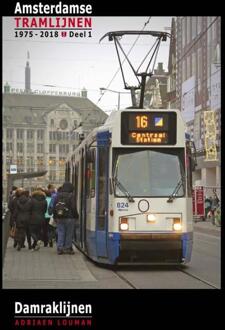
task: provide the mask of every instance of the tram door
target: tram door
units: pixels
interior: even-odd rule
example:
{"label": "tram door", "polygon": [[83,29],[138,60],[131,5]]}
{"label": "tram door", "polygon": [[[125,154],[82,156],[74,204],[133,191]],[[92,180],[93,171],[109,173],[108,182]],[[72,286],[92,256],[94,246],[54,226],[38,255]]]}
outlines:
{"label": "tram door", "polygon": [[103,132],[98,134],[97,139],[97,176],[96,189],[97,193],[96,204],[96,227],[97,249],[97,255],[100,257],[107,257],[107,247],[108,225],[108,163],[109,153],[108,144],[109,136],[108,132]]}
{"label": "tram door", "polygon": [[80,245],[83,250],[85,248],[86,240],[86,205],[85,201],[86,193],[86,176],[85,174],[86,162],[84,149],[82,149],[81,166],[81,179],[80,188],[81,186],[80,193],[80,237]]}

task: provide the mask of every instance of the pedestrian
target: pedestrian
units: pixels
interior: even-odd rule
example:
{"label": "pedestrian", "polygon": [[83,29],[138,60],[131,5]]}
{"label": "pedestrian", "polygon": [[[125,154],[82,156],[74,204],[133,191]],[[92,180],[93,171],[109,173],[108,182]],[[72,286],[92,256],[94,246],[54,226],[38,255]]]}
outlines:
{"label": "pedestrian", "polygon": [[31,214],[31,201],[29,197],[29,191],[24,189],[25,190],[20,190],[18,193],[18,197],[16,201],[16,209],[14,219],[15,219],[16,227],[16,234],[15,238],[18,246],[17,245],[17,249],[19,252],[24,245],[25,239],[26,234],[27,234],[27,238],[29,249],[31,249],[31,238],[28,230],[29,222]]}
{"label": "pedestrian", "polygon": [[[17,199],[19,196],[19,192],[22,191],[22,188],[18,188],[15,186],[13,186],[12,190],[9,197],[8,208],[10,211],[10,227],[11,229],[14,225],[15,226],[16,215],[17,205]],[[13,247],[16,248],[17,244],[16,238],[14,238],[14,240]]]}
{"label": "pedestrian", "polygon": [[10,218],[9,225],[10,223],[10,228],[12,228],[13,224],[13,201],[16,197],[16,190],[19,189],[15,186],[13,186],[8,199],[8,208],[10,212]]}
{"label": "pedestrian", "polygon": [[[54,218],[53,211],[53,206],[56,198],[58,194],[62,189],[62,186],[59,187],[58,188],[58,189],[53,191],[51,194],[51,199],[50,203],[48,207],[48,212],[51,217],[52,215],[56,223],[57,219]],[[57,243],[58,234],[57,233],[57,227],[53,230],[55,230],[55,237]]]}
{"label": "pedestrian", "polygon": [[214,196],[213,194],[212,203],[212,208],[215,209],[218,207],[220,201],[217,194],[215,188],[213,191]]}
{"label": "pedestrian", "polygon": [[208,213],[210,212],[212,204],[212,202],[209,197],[206,196],[205,201],[205,216],[204,220],[207,219]]}
{"label": "pedestrian", "polygon": [[75,203],[75,200],[73,192],[73,185],[69,182],[65,182],[62,187],[61,191],[57,195],[54,201],[53,210],[54,219],[56,219],[57,225],[57,236],[58,234],[57,243],[57,252],[59,255],[64,254],[74,254],[72,247],[72,242],[75,222],[75,218],[78,218],[78,215]]}
{"label": "pedestrian", "polygon": [[53,226],[49,225],[49,223],[51,216],[48,211],[49,209],[49,205],[51,201],[51,192],[50,190],[46,190],[45,192],[46,196],[47,206],[47,211],[45,212],[45,216],[43,229],[44,233],[43,238],[44,236],[44,246],[48,246],[48,243],[50,247],[53,247],[53,239],[55,236],[55,229]]}
{"label": "pedestrian", "polygon": [[54,185],[50,184],[49,183],[48,188],[49,192],[50,190],[51,200],[48,207],[48,211],[49,215],[52,215],[53,213],[53,209],[54,201],[56,197],[58,192],[61,187],[58,188],[58,190],[56,190]]}
{"label": "pedestrian", "polygon": [[217,190],[213,189],[213,194],[214,194],[212,198],[212,203],[211,210],[212,216],[211,220],[213,225],[215,225],[215,217],[216,209],[218,208],[219,204],[219,199],[216,193],[216,191]]}
{"label": "pedestrian", "polygon": [[41,249],[40,248],[41,242],[41,227],[45,217],[45,213],[47,209],[47,205],[46,196],[44,192],[43,192],[41,188],[37,188],[39,189],[37,190],[32,193],[31,202],[31,209],[30,228],[31,236],[33,240],[32,249],[32,251]]}

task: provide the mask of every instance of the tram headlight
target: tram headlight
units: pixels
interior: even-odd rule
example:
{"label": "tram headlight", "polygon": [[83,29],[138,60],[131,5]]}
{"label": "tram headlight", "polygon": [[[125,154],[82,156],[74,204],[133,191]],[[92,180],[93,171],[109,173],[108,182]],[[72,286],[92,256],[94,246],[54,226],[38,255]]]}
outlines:
{"label": "tram headlight", "polygon": [[180,231],[182,229],[181,220],[180,218],[173,218],[173,229],[176,231]]}
{"label": "tram headlight", "polygon": [[123,217],[123,218],[120,219],[120,230],[125,231],[127,231],[129,228],[128,218]]}
{"label": "tram headlight", "polygon": [[150,222],[155,222],[156,220],[156,216],[155,215],[151,213],[152,214],[148,214],[147,217],[147,221]]}

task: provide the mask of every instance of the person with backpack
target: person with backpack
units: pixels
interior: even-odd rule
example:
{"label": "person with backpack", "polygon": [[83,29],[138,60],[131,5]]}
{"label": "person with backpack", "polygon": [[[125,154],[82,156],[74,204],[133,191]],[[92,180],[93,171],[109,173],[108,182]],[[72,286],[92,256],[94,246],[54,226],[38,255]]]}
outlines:
{"label": "person with backpack", "polygon": [[62,189],[58,193],[54,201],[53,210],[54,219],[56,219],[57,223],[57,236],[58,234],[57,243],[57,252],[59,255],[64,254],[74,254],[72,247],[72,242],[75,222],[75,218],[78,218],[78,213],[76,208],[74,196],[73,191],[73,185],[69,182],[64,182]]}

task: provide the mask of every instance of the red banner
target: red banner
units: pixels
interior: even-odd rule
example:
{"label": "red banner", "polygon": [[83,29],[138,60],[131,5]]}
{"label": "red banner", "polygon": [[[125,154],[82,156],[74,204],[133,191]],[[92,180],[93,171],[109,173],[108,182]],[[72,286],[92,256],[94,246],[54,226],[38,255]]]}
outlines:
{"label": "red banner", "polygon": [[204,192],[203,187],[199,186],[197,187],[195,187],[193,191],[193,215],[198,216],[203,216],[205,215],[204,198]]}

